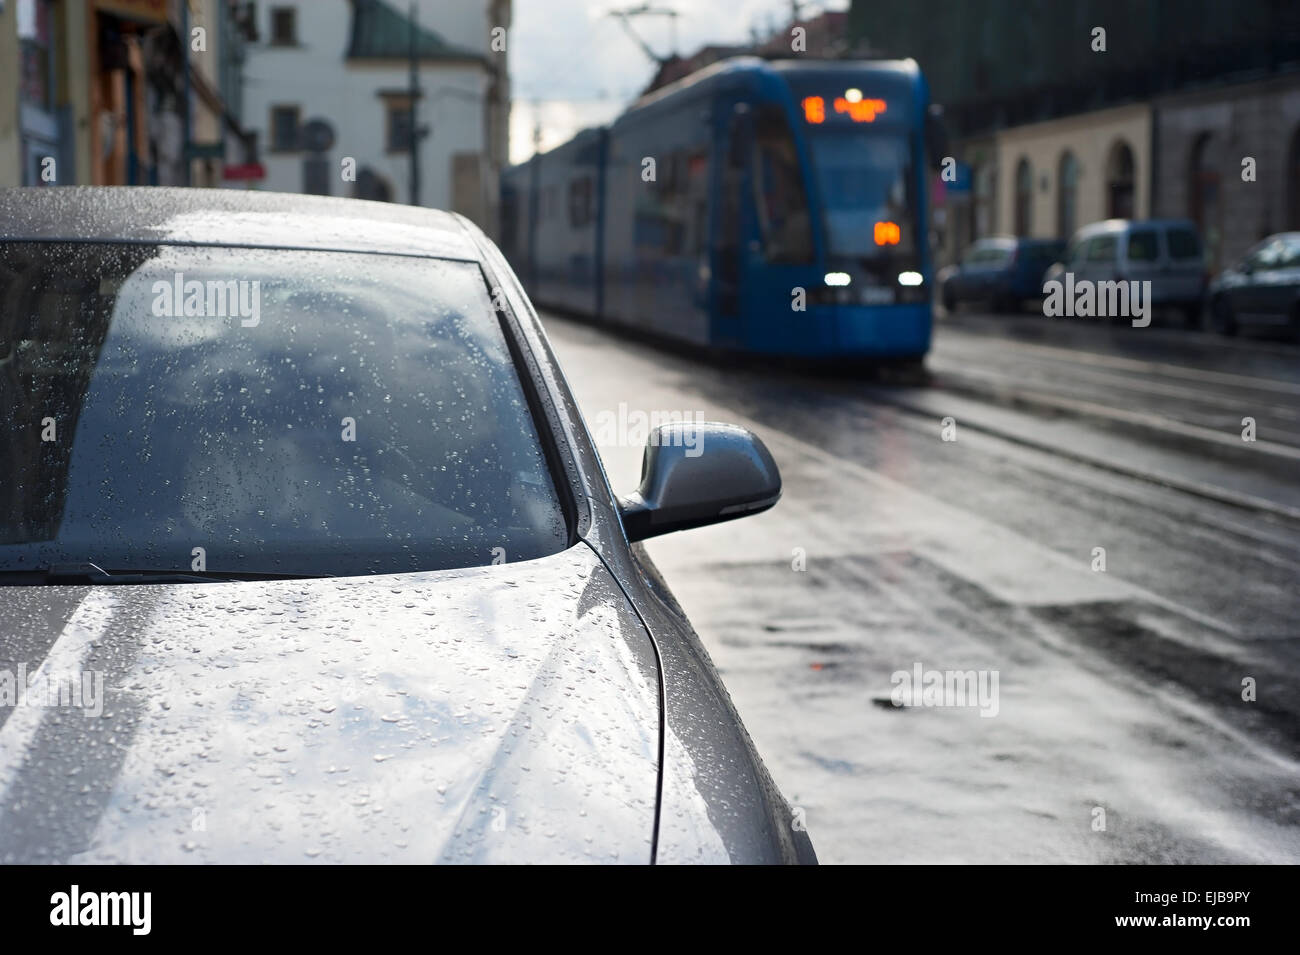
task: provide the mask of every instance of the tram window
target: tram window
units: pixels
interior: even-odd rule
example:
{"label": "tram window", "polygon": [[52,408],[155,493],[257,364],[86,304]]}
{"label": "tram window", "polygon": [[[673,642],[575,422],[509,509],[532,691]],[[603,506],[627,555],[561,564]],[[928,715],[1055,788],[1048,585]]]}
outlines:
{"label": "tram window", "polygon": [[[854,126],[850,128],[808,127],[808,136],[814,171],[818,179],[820,199],[824,206],[826,238],[829,251],[833,257],[862,258],[886,257],[892,262],[915,261],[918,247],[915,152],[910,136],[902,131]],[[899,225],[898,242],[880,246],[875,240],[875,224],[887,221]]]}
{"label": "tram window", "polygon": [[692,227],[693,238],[692,243],[692,252],[698,255],[704,252],[707,245],[707,201],[698,198],[693,204]]}
{"label": "tram window", "polygon": [[768,107],[759,112],[755,126],[755,158],[753,174],[756,205],[765,254],[768,261],[782,263],[807,263],[813,258],[810,220],[798,155],[793,137],[784,115],[778,108]]}
{"label": "tram window", "polygon": [[570,182],[568,199],[569,203],[569,218],[571,227],[578,228],[588,225],[593,220],[593,185],[591,177],[587,176]]}

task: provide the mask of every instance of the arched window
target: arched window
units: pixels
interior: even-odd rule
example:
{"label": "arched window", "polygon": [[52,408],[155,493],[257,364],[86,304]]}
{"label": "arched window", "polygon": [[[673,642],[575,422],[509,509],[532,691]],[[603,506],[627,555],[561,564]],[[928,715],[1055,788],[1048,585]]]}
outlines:
{"label": "arched window", "polygon": [[1287,229],[1291,231],[1300,231],[1300,127],[1297,127],[1291,138],[1285,174],[1286,178],[1287,206]]}
{"label": "arched window", "polygon": [[973,174],[974,212],[972,219],[972,228],[971,241],[994,233],[997,229],[996,217],[997,185],[998,170],[994,161],[986,161],[977,166]]}
{"label": "arched window", "polygon": [[1221,237],[1221,163],[1222,140],[1208,131],[1195,138],[1189,158],[1188,177],[1189,188],[1188,199],[1188,213],[1201,231],[1205,246],[1209,265],[1213,268],[1218,268]]}
{"label": "arched window", "polygon": [[1108,218],[1133,218],[1135,211],[1135,185],[1136,181],[1135,162],[1131,147],[1122,140],[1117,140],[1111,149],[1107,169]]}
{"label": "arched window", "polygon": [[1028,159],[1022,157],[1017,164],[1015,178],[1015,195],[1014,226],[1015,234],[1021,236],[1029,236],[1032,228],[1033,194],[1033,176],[1031,164]]}
{"label": "arched window", "polygon": [[1059,162],[1058,181],[1057,233],[1062,238],[1069,238],[1077,227],[1077,186],[1079,174],[1079,164],[1073,153],[1067,149],[1062,155]]}

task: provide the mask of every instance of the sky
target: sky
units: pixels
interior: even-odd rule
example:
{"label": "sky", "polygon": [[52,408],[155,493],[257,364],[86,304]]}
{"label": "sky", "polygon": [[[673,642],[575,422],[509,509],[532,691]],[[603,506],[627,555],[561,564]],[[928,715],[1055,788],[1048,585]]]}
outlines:
{"label": "sky", "polygon": [[[565,142],[579,129],[613,120],[653,77],[654,65],[608,10],[642,5],[643,0],[514,0],[509,52],[513,102],[510,131],[510,161],[525,161],[533,152],[534,124],[540,121],[542,151]],[[791,0],[650,0],[651,7],[676,9],[676,52],[687,54],[708,43],[739,43],[747,41],[755,28],[765,36],[791,19]],[[633,28],[655,52],[662,55],[673,51],[673,31],[669,17],[644,16],[634,19]],[[848,0],[805,1],[800,4],[805,16],[827,9],[847,10]]]}

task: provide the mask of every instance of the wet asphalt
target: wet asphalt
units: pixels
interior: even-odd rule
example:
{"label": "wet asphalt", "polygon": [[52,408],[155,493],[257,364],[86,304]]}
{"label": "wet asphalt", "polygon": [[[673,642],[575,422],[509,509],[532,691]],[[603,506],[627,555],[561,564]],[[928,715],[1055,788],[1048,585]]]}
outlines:
{"label": "wet asphalt", "polygon": [[[1176,327],[1134,328],[1082,320],[963,312],[937,317],[934,346],[923,374],[865,368],[814,368],[695,358],[545,312],[544,322],[619,493],[637,485],[644,433],[596,424],[676,413],[747,425],[765,439],[783,472],[784,499],[764,515],[653,540],[648,548],[707,646],[770,770],[806,823],[823,862],[1067,862],[1192,863],[1300,861],[1300,376],[1300,346],[1276,336],[1223,337]],[[916,673],[974,675],[970,697],[909,691]]]}

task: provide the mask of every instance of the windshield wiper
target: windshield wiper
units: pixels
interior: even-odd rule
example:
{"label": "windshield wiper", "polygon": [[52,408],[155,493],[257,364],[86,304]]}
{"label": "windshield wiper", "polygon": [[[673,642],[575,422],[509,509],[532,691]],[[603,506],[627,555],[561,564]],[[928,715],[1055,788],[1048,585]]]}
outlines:
{"label": "windshield wiper", "polygon": [[91,584],[205,583],[213,582],[300,579],[322,575],[256,573],[235,571],[199,571],[163,569],[105,569],[92,562],[54,564],[30,570],[0,570],[0,585]]}

